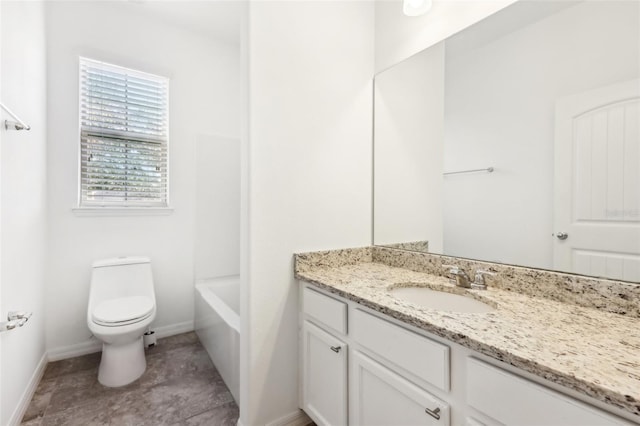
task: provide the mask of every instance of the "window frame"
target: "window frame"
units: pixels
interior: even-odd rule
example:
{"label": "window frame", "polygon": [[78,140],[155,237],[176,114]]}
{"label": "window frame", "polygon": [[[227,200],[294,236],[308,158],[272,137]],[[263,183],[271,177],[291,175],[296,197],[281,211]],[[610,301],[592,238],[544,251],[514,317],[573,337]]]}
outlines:
{"label": "window frame", "polygon": [[[171,206],[170,189],[171,176],[170,165],[170,79],[164,76],[126,67],[112,63],[79,55],[76,69],[77,73],[78,88],[77,107],[78,127],[77,139],[78,143],[77,160],[78,171],[77,176],[77,203],[72,209],[77,216],[130,216],[153,215],[169,215],[174,210]],[[113,203],[83,200],[83,194],[82,190],[83,178],[82,140],[85,129],[83,129],[82,110],[83,87],[82,76],[82,70],[83,60],[90,63],[103,64],[109,68],[122,69],[131,75],[163,81],[166,86],[166,104],[165,108],[166,124],[166,139],[163,143],[166,151],[165,157],[166,179],[164,191],[165,197],[165,202],[161,204],[142,201]],[[115,135],[119,131],[113,131]]]}

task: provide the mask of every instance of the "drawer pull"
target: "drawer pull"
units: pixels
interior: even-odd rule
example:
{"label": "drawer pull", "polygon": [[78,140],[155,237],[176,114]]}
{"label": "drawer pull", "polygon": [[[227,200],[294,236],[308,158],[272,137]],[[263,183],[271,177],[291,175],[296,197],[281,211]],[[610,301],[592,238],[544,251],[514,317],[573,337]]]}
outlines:
{"label": "drawer pull", "polygon": [[339,353],[341,349],[341,346],[330,346],[331,350],[337,353]]}
{"label": "drawer pull", "polygon": [[439,420],[441,416],[440,415],[440,408],[438,407],[433,410],[431,410],[427,408],[425,408],[425,412],[437,420]]}

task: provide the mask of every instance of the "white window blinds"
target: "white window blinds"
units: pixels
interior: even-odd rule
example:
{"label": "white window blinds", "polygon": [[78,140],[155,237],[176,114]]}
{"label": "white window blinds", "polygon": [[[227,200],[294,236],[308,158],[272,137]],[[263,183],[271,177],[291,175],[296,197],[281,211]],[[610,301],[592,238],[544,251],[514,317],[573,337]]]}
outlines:
{"label": "white window blinds", "polygon": [[88,207],[102,206],[109,207],[165,207],[168,203],[168,162],[167,158],[168,138],[168,79],[80,57],[81,186],[80,191],[80,205]]}

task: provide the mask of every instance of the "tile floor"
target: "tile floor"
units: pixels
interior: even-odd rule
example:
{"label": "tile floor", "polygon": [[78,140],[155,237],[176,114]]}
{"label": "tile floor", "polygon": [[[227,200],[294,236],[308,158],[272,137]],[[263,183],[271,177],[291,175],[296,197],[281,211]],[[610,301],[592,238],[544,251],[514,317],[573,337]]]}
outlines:
{"label": "tile floor", "polygon": [[168,425],[194,426],[198,425],[235,426],[238,418],[238,407],[194,332],[158,340],[157,346],[146,351],[147,369],[142,377],[130,385],[120,388],[107,388],[97,382],[97,372],[100,360],[100,353],[49,363],[21,424],[27,426],[72,425],[115,425],[119,426]]}

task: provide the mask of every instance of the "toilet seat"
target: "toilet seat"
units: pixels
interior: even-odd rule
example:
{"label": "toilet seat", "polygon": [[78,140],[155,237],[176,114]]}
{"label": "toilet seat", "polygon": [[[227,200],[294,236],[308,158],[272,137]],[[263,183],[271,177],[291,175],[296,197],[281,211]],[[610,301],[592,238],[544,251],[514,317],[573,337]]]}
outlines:
{"label": "toilet seat", "polygon": [[92,312],[92,321],[99,325],[110,327],[115,327],[122,326],[139,322],[149,317],[153,313],[154,305],[152,298],[144,296],[134,296],[111,299],[99,303]]}

